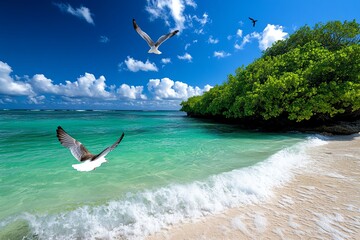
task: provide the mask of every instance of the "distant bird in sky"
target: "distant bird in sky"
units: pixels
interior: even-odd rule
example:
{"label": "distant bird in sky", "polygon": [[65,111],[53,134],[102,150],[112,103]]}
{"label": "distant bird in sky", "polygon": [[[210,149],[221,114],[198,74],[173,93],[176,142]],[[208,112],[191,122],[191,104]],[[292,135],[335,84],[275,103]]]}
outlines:
{"label": "distant bird in sky", "polygon": [[254,18],[249,17],[249,18],[252,22],[253,23],[253,27],[255,27],[255,25],[258,20],[252,19]]}
{"label": "distant bird in sky", "polygon": [[159,46],[165,41],[179,32],[179,30],[176,30],[165,35],[163,35],[154,43],[152,39],[150,38],[148,34],[141,30],[141,29],[137,24],[134,18],[133,21],[133,26],[134,28],[141,37],[147,42],[151,49],[148,52],[148,53],[161,54],[161,53],[158,49]]}
{"label": "distant bird in sky", "polygon": [[94,155],[87,150],[83,144],[75,139],[65,132],[65,130],[59,125],[56,131],[58,139],[63,146],[69,149],[72,154],[81,164],[73,164],[72,167],[79,171],[90,171],[95,169],[103,163],[108,161],[104,158],[108,153],[115,149],[122,140],[124,136],[124,133],[122,133],[121,137],[111,146],[104,149],[103,151],[96,155]]}

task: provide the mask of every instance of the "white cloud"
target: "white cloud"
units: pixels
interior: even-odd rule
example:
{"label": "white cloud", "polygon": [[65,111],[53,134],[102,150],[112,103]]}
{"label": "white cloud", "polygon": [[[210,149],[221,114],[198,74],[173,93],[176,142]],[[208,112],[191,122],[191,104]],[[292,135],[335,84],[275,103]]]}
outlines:
{"label": "white cloud", "polygon": [[41,95],[42,96],[29,96],[28,99],[28,103],[33,104],[43,104],[45,99],[45,96]]}
{"label": "white cloud", "polygon": [[224,51],[215,51],[213,56],[218,58],[222,58],[230,56],[231,54]]}
{"label": "white cloud", "polygon": [[28,103],[39,104],[45,100],[44,94],[48,94],[53,95],[71,98],[93,98],[110,100],[116,98],[112,92],[113,86],[107,86],[105,82],[106,80],[104,76],[100,76],[97,80],[93,74],[87,73],[83,76],[80,76],[75,82],[65,81],[65,84],[62,83],[58,84],[54,84],[52,80],[46,77],[42,74],[37,74],[30,78],[25,76],[22,81],[16,81],[9,75],[12,71],[9,65],[0,61],[0,95],[24,96],[28,96]]}
{"label": "white cloud", "polygon": [[127,60],[124,61],[128,69],[133,72],[142,71],[158,71],[158,69],[155,63],[152,63],[148,60],[147,59],[145,63],[141,61],[133,59],[133,58],[129,56],[128,55]]}
{"label": "white cloud", "polygon": [[[119,86],[112,85],[107,86],[105,77],[101,76],[97,78],[92,73],[86,73],[82,76],[78,77],[75,81],[66,81],[56,84],[50,79],[43,74],[37,74],[32,77],[25,76],[21,78],[17,77],[15,81],[10,75],[12,71],[11,67],[7,64],[0,61],[0,104],[11,106],[15,104],[47,104],[43,106],[58,108],[97,108],[101,109],[108,108],[141,109],[179,109],[180,102],[192,96],[200,95],[212,88],[209,84],[201,88],[195,86],[191,86],[186,83],[178,81],[174,81],[168,78],[158,79],[150,79],[147,86],[132,86],[124,83]],[[145,87],[147,87],[146,95],[144,92]]]}
{"label": "white cloud", "polygon": [[238,29],[236,34],[238,38],[239,37],[242,37],[243,35],[243,31],[240,29]]}
{"label": "white cloud", "polygon": [[237,41],[234,46],[237,49],[243,49],[246,44],[250,42],[251,42],[252,39],[256,39],[260,40],[261,39],[261,35],[259,33],[255,32],[254,32],[250,34],[248,34],[245,36],[244,37],[241,43],[242,44],[238,44]]}
{"label": "white cloud", "polygon": [[283,26],[277,25],[268,24],[264,30],[262,34],[261,38],[259,41],[259,48],[262,50],[264,50],[271,46],[276,41],[285,39],[287,36],[289,34],[283,31]]}
{"label": "white cloud", "polygon": [[194,8],[196,7],[196,3],[192,0],[147,0],[147,4],[145,8],[150,15],[150,19],[155,19],[159,18],[164,20],[167,25],[170,26],[169,19],[170,15],[173,21],[174,21],[175,25],[174,29],[181,31],[185,28],[186,17],[185,17],[184,13],[186,6],[190,6]]}
{"label": "white cloud", "polygon": [[169,58],[162,58],[161,61],[164,65],[165,64],[171,63],[171,59]]}
{"label": "white cloud", "polygon": [[66,83],[65,85],[61,84],[57,85],[59,89],[58,95],[59,94],[69,97],[89,97],[105,99],[109,99],[114,98],[113,94],[105,89],[109,87],[105,83],[106,80],[104,76],[100,76],[97,80],[94,75],[89,73],[85,73],[85,75],[78,78],[75,82],[65,81]]}
{"label": "white cloud", "polygon": [[74,9],[70,4],[58,3],[54,3],[54,5],[58,7],[61,11],[68,13],[86,21],[91,24],[94,24],[94,22],[92,18],[92,15],[89,8],[81,6],[82,7]]}
{"label": "white cloud", "polygon": [[208,43],[212,44],[216,44],[220,41],[218,39],[214,39],[213,36],[210,36],[208,40]]}
{"label": "white cloud", "polygon": [[192,56],[188,53],[183,54],[185,55],[179,56],[180,55],[176,56],[179,58],[178,59],[182,60],[186,60],[190,62],[192,61]]}
{"label": "white cloud", "polygon": [[108,43],[110,40],[108,37],[104,36],[100,36],[99,42],[104,43]]}
{"label": "white cloud", "polygon": [[122,98],[126,98],[135,100],[136,99],[147,99],[147,98],[143,93],[142,95],[143,90],[143,86],[130,86],[126,84],[122,84],[118,89],[117,92],[120,96]]}
{"label": "white cloud", "polygon": [[195,33],[200,35],[201,34],[205,34],[204,28],[206,24],[208,24],[210,21],[210,19],[207,13],[204,13],[200,19],[197,15],[193,15],[190,19],[190,25],[193,26],[193,20],[199,24],[200,26],[194,30]]}
{"label": "white cloud", "polygon": [[19,96],[23,96],[34,95],[34,93],[30,84],[25,82],[19,81],[14,80],[10,75],[12,71],[11,67],[6,63],[0,61],[0,94],[10,95]]}
{"label": "white cloud", "polygon": [[52,80],[47,78],[42,74],[37,74],[33,76],[33,77],[30,81],[31,84],[34,89],[39,93],[51,93],[56,94],[60,93],[61,89],[60,89],[59,85],[54,85]]}
{"label": "white cloud", "polygon": [[[265,28],[262,33],[254,32],[243,37],[242,42],[239,44],[236,42],[234,46],[237,49],[243,49],[246,44],[250,42],[254,39],[258,40],[260,50],[264,50],[271,46],[276,41],[285,39],[287,37],[288,33],[284,32],[282,26],[276,25],[268,24]],[[239,35],[238,32],[237,35]]]}
{"label": "white cloud", "polygon": [[206,25],[206,24],[210,22],[210,21],[209,17],[207,13],[204,13],[202,16],[202,18],[200,18],[197,16],[196,15],[192,16],[192,20],[193,19],[199,23],[200,23],[202,27]]}
{"label": "white cloud", "polygon": [[230,40],[234,37],[232,35],[228,35],[227,38],[229,40]]}
{"label": "white cloud", "polygon": [[192,44],[194,44],[198,42],[198,40],[196,39],[191,42],[193,43],[187,43],[184,48],[185,48],[186,51]]}
{"label": "white cloud", "polygon": [[148,87],[149,92],[153,94],[154,98],[158,100],[170,99],[185,100],[190,97],[203,94],[204,92],[209,90],[211,87],[210,85],[206,85],[202,90],[198,87],[189,86],[188,84],[178,81],[174,81],[168,78],[163,78],[161,79],[150,79],[147,85]]}
{"label": "white cloud", "polygon": [[[29,81],[33,88],[37,94],[52,94],[71,98],[82,97],[94,98],[105,99],[112,99],[115,97],[111,91],[114,87],[105,85],[106,80],[104,76],[100,76],[97,80],[94,75],[86,72],[84,76],[80,76],[77,80],[73,82],[69,81],[65,81],[65,84],[53,84],[52,80],[47,78],[42,74],[37,74],[32,77]],[[109,89],[110,91],[106,90]]]}

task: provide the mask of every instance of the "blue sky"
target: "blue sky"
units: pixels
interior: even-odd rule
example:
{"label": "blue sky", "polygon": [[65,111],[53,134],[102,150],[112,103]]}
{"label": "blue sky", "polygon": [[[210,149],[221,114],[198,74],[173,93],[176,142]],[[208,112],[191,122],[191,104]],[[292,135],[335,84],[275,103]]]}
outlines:
{"label": "blue sky", "polygon": [[[277,40],[286,38],[298,28],[305,25],[313,26],[317,23],[333,20],[360,20],[360,1],[356,0],[266,1],[218,0],[209,1],[189,0],[147,0],[117,1],[113,0],[93,1],[85,0],[59,1],[38,0],[34,1],[16,0],[0,1],[0,109],[14,108],[39,109],[139,109],[147,110],[162,109],[179,109],[179,103],[189,97],[201,94],[217,84],[222,84],[229,74],[233,74],[238,66],[247,65],[260,56],[264,50]],[[134,17],[138,25],[156,41],[160,36],[178,28],[179,33],[165,42],[160,47],[161,55],[148,54],[149,46],[135,31],[131,25]],[[248,17],[259,19],[254,28]]]}

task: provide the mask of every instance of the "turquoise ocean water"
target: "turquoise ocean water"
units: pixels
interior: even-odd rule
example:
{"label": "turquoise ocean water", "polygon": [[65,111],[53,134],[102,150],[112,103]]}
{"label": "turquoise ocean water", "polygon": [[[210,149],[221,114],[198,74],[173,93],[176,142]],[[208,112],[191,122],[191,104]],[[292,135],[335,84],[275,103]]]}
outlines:
{"label": "turquoise ocean water", "polygon": [[[309,136],[297,133],[279,134],[240,130],[233,126],[217,124],[185,117],[185,113],[174,111],[18,111],[0,111],[0,239],[65,239],[139,239],[170,224],[188,219],[218,212],[227,208],[261,200],[270,194],[273,187],[288,179],[290,170],[305,161],[304,149],[314,144]],[[94,153],[98,153],[111,144],[124,132],[125,136],[120,145],[106,157],[109,162],[90,172],[78,172],[70,165],[78,163],[67,148],[62,147],[56,137],[56,129],[59,125]]]}

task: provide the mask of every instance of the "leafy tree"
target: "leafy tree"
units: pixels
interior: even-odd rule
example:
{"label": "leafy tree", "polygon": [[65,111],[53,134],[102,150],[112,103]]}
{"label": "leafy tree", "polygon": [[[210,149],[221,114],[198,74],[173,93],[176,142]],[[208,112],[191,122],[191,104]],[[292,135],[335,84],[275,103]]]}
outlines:
{"label": "leafy tree", "polygon": [[293,34],[286,40],[276,42],[272,47],[267,49],[264,53],[264,56],[275,56],[283,54],[299,46],[302,46],[311,41],[315,41],[319,43],[324,47],[331,51],[335,51],[347,46],[360,43],[360,31],[359,24],[355,20],[351,21],[345,21],[342,23],[339,21],[331,21],[325,24],[319,23],[315,25],[314,30],[307,26],[302,27]]}
{"label": "leafy tree", "polygon": [[229,75],[227,82],[222,85],[216,86],[201,96],[192,97],[181,103],[182,111],[186,111],[189,115],[207,117],[217,117],[242,120],[263,121],[273,120],[277,121],[300,122],[307,120],[323,121],[346,114],[350,114],[360,110],[360,27],[356,20],[342,23],[338,21],[330,22],[323,24],[318,24],[312,29],[307,26],[301,28],[287,39],[276,43],[264,52],[262,57],[245,67],[237,68],[235,75]]}

